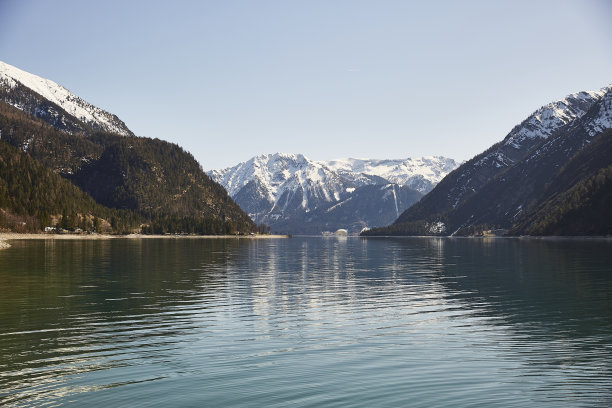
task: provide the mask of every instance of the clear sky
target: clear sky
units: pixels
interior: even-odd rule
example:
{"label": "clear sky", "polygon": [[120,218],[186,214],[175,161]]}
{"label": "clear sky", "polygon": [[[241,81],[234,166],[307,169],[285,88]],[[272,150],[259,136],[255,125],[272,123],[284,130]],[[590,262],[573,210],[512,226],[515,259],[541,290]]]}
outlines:
{"label": "clear sky", "polygon": [[399,158],[439,155],[466,160],[503,138],[517,124],[538,107],[575,91],[600,88],[612,82],[612,0],[550,1],[428,1],[344,0],[265,1],[261,0],[171,1],[0,0],[0,60],[57,82],[84,99],[119,116],[135,134],[176,142],[195,155],[205,169],[227,167],[258,154],[278,152],[301,153],[315,160],[345,157],[374,158]]}

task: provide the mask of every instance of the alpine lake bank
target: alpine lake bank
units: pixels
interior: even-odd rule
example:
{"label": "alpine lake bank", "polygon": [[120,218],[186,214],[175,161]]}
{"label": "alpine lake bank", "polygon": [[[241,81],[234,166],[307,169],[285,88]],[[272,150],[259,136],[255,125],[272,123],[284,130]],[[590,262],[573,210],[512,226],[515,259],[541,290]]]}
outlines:
{"label": "alpine lake bank", "polygon": [[0,232],[0,249],[6,249],[12,247],[8,241],[15,240],[98,240],[121,239],[283,239],[290,238],[290,235],[268,234],[269,235],[262,234],[246,235],[242,234],[238,235],[206,235],[184,234],[134,234],[119,235],[91,233],[84,233],[80,234],[76,233],[28,233],[6,232]]}

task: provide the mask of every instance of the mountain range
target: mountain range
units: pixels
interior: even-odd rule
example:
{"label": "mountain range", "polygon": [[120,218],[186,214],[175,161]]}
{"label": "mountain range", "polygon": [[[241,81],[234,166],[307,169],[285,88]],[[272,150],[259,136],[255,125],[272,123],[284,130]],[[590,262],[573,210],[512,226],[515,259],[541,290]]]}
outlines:
{"label": "mountain range", "polygon": [[[208,177],[193,156],[175,144],[156,139],[135,136],[120,119],[116,116],[85,101],[54,82],[31,74],[0,61],[0,143],[12,145],[13,149],[3,148],[3,163],[11,162],[15,167],[0,179],[0,191],[9,196],[0,201],[5,205],[0,209],[5,221],[0,228],[13,228],[17,225],[28,225],[29,231],[62,225],[68,229],[81,225],[90,230],[98,230],[92,222],[95,218],[100,226],[107,226],[107,232],[135,232],[178,233],[182,232],[214,234],[255,231],[256,225],[235,203],[221,186]],[[83,198],[67,201],[65,194]],[[26,174],[25,178],[16,176],[22,172]],[[75,188],[65,187],[68,182]]]}
{"label": "mountain range", "polygon": [[611,169],[612,87],[607,87],[597,91],[578,92],[541,107],[513,129],[504,139],[460,166],[446,177],[416,204],[408,209],[391,225],[367,231],[363,235],[481,235],[497,230],[496,234],[567,235],[607,235],[612,233]]}
{"label": "mountain range", "polygon": [[225,187],[234,200],[255,222],[269,225],[273,231],[296,234],[319,234],[325,231],[334,231],[341,228],[356,234],[365,228],[385,225],[393,221],[407,208],[418,200],[458,165],[454,160],[442,157],[424,157],[416,159],[389,160],[345,159],[326,161],[313,161],[301,154],[285,154],[278,153],[257,156],[230,168],[208,171],[211,177]]}
{"label": "mountain range", "polygon": [[299,154],[272,154],[257,156],[235,166],[206,173],[192,155],[175,144],[156,139],[136,136],[117,116],[87,102],[56,83],[0,62],[0,230],[39,231],[47,227],[103,232],[186,233],[212,234],[247,233],[267,229],[264,224],[275,232],[313,234],[342,228],[368,235],[612,235],[612,87],[574,93],[537,109],[499,142],[464,163],[441,157],[392,160],[347,159],[316,161]]}

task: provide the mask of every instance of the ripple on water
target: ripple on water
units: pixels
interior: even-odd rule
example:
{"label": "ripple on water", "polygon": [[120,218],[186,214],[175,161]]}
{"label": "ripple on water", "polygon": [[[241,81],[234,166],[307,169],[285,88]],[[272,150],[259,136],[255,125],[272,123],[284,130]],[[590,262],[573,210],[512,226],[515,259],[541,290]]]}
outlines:
{"label": "ripple on water", "polygon": [[66,242],[50,247],[32,240],[4,251],[0,265],[0,403],[11,406],[103,405],[156,406],[394,406],[430,407],[435,406],[608,406],[612,404],[612,319],[608,296],[612,287],[610,242],[406,239],[384,240],[296,238],[289,240],[250,242],[211,240],[117,242]]}

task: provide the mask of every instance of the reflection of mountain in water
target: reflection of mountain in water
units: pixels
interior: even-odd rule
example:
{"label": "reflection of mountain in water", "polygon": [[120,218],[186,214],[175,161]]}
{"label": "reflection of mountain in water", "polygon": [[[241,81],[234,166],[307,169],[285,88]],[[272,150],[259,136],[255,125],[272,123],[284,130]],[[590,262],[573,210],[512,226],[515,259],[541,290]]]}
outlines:
{"label": "reflection of mountain in water", "polygon": [[[291,310],[317,310],[316,306],[332,302],[340,315],[353,308],[371,307],[379,314],[382,310],[391,315],[401,313],[402,306],[412,306],[415,311],[429,306],[446,308],[450,313],[437,317],[459,322],[467,317],[474,321],[473,331],[496,327],[511,333],[512,341],[522,344],[535,360],[550,361],[550,347],[576,347],[575,359],[588,359],[588,350],[605,346],[609,339],[596,335],[604,326],[609,333],[612,325],[609,295],[611,291],[609,269],[612,259],[600,256],[612,245],[609,241],[477,239],[415,238],[411,239],[384,239],[352,240],[316,239],[280,243],[271,248],[264,244],[266,250],[249,252],[250,283],[242,287],[254,301],[252,313],[268,316]],[[233,280],[246,271],[244,264],[232,266],[229,279]],[[288,246],[293,250],[291,259],[283,256]],[[268,256],[270,249],[277,256]]]}
{"label": "reflection of mountain in water", "polygon": [[506,324],[519,333],[536,335],[540,333],[556,336],[591,336],[603,325],[611,325],[610,317],[611,307],[609,298],[612,288],[610,284],[609,267],[612,263],[610,252],[612,244],[609,240],[531,240],[509,239],[442,239],[440,243],[442,250],[440,263],[444,265],[440,275],[440,281],[446,289],[449,299],[469,301],[474,311],[498,320],[502,324]]}
{"label": "reflection of mountain in water", "polygon": [[372,397],[394,406],[418,393],[422,406],[471,406],[512,397],[512,406],[556,406],[559,401],[580,401],[587,405],[607,405],[612,384],[611,315],[610,241],[425,238],[317,238],[271,240],[213,239],[12,242],[0,260],[0,368],[0,404],[21,401],[32,404],[71,401],[83,406],[118,405],[138,383],[143,406],[167,399],[169,389],[185,390],[185,397],[195,404],[203,395],[226,406],[238,406],[245,402],[239,393],[227,393],[228,384],[244,386],[249,405],[265,406],[282,391],[268,384],[281,384],[283,395],[296,401],[308,386],[317,394],[312,406],[325,406],[338,396],[351,407]]}

